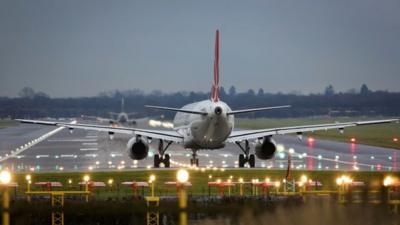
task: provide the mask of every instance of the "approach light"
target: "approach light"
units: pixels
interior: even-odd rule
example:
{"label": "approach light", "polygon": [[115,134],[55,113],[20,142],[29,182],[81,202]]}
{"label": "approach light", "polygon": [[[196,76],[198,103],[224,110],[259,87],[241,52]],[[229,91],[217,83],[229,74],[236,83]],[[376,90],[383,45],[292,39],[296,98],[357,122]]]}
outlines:
{"label": "approach light", "polygon": [[398,138],[393,138],[394,143],[395,142],[398,142]]}
{"label": "approach light", "polygon": [[306,175],[302,175],[300,179],[300,180],[302,183],[306,183],[308,179]]}
{"label": "approach light", "polygon": [[390,176],[388,176],[384,179],[383,184],[385,186],[390,186],[394,183],[394,179]]}
{"label": "approach light", "polygon": [[356,137],[355,139],[354,137],[349,140],[353,143],[357,142],[356,141]]}
{"label": "approach light", "polygon": [[86,183],[87,182],[90,180],[90,176],[88,175],[84,175],[83,179]]}
{"label": "approach light", "polygon": [[31,181],[31,175],[29,174],[25,176],[25,178],[28,182]]}
{"label": "approach light", "polygon": [[153,173],[152,175],[150,175],[149,179],[149,183],[153,183],[156,179],[156,177]]}
{"label": "approach light", "polygon": [[2,184],[6,185],[10,183],[11,179],[11,173],[9,171],[5,170],[3,170],[2,172],[1,170],[0,176],[0,180],[1,184]]}
{"label": "approach light", "polygon": [[239,183],[243,183],[244,182],[243,178],[239,178],[238,181]]}
{"label": "approach light", "polygon": [[178,182],[182,183],[186,183],[189,179],[189,175],[188,171],[184,169],[179,169],[181,170],[178,170],[176,177]]}
{"label": "approach light", "polygon": [[108,182],[109,185],[111,186],[113,183],[114,182],[113,179],[109,179]]}

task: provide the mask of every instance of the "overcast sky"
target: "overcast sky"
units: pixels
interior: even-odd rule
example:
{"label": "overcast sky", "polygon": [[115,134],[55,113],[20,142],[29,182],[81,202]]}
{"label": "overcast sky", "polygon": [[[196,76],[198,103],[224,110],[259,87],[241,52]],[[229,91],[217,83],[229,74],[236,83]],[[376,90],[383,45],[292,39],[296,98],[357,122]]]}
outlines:
{"label": "overcast sky", "polygon": [[21,88],[28,86],[56,97],[75,96],[92,96],[106,90],[139,88],[149,92],[156,89],[168,92],[181,90],[210,91],[212,81],[214,37],[216,28],[220,29],[221,35],[220,66],[221,86],[235,85],[239,91],[262,88],[267,92],[280,92],[300,91],[305,94],[311,92],[320,92],[330,83],[338,90],[358,89],[364,82],[373,90],[378,89],[400,91],[400,0],[394,0],[315,0],[271,1],[267,0],[251,1],[184,0],[180,1],[167,0],[153,1],[48,0],[0,0],[0,96],[16,96]]}

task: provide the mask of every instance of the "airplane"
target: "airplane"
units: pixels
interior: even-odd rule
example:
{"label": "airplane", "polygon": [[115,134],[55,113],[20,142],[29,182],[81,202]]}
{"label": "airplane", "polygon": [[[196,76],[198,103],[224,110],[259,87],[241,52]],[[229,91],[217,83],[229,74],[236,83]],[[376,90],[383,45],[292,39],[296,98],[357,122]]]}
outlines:
{"label": "airplane", "polygon": [[[196,166],[200,165],[196,154],[200,150],[213,150],[222,148],[228,143],[235,143],[244,153],[239,155],[238,167],[255,167],[255,155],[258,159],[265,160],[273,158],[277,149],[277,146],[272,137],[275,135],[296,134],[300,140],[304,132],[309,132],[321,130],[338,129],[341,134],[345,128],[364,125],[379,124],[395,122],[399,122],[399,118],[393,119],[387,119],[323,124],[282,127],[264,129],[246,130],[234,130],[234,115],[265,110],[281,109],[290,107],[290,105],[286,105],[258,108],[232,110],[227,104],[220,100],[219,93],[219,30],[217,30],[215,40],[214,78],[213,80],[210,99],[192,103],[179,108],[174,108],[162,106],[155,106],[145,105],[149,108],[176,112],[174,120],[174,128],[170,130],[144,129],[125,127],[116,127],[88,124],[73,124],[62,122],[55,122],[32,120],[16,119],[23,123],[28,123],[54,126],[65,127],[71,130],[76,129],[81,129],[108,132],[110,136],[116,133],[129,134],[131,137],[127,143],[127,150],[130,157],[134,160],[140,160],[148,157],[149,145],[153,139],[158,139],[158,154],[154,154],[154,167],[159,167],[163,164],[166,167],[170,167],[170,155],[166,153],[167,149],[174,143],[182,144],[185,149],[192,151],[191,165]],[[250,152],[250,141],[255,142],[254,154]]]}
{"label": "airplane", "polygon": [[114,118],[106,118],[91,116],[81,115],[82,118],[94,119],[101,122],[107,122],[111,124],[112,125],[125,125],[134,126],[137,124],[136,120],[132,119],[129,118],[134,115],[136,114],[134,113],[126,113],[124,110],[124,108],[125,102],[123,97],[121,100],[121,110],[119,113],[113,112],[109,112],[109,114]]}

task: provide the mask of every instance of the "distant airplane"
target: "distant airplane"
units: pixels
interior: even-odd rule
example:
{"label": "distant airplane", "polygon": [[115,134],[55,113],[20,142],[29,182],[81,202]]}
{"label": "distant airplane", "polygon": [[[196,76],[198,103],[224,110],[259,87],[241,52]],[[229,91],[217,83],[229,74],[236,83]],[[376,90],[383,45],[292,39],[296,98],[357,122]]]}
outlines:
{"label": "distant airplane", "polygon": [[124,98],[122,98],[121,101],[121,110],[119,113],[115,112],[109,112],[112,118],[106,118],[91,116],[83,115],[80,117],[84,118],[93,119],[97,120],[101,122],[107,122],[111,124],[112,125],[137,125],[136,120],[132,119],[129,118],[134,115],[136,114],[134,113],[126,113],[124,110],[124,104],[125,106]]}
{"label": "distant airplane", "polygon": [[[152,139],[158,139],[158,154],[154,154],[154,167],[160,167],[160,164],[164,164],[164,167],[170,167],[170,155],[165,153],[172,143],[179,143],[186,149],[192,152],[191,165],[200,165],[196,154],[200,150],[210,150],[223,148],[226,143],[234,143],[244,152],[239,157],[239,167],[244,167],[246,163],[251,167],[255,167],[255,155],[262,160],[271,159],[274,155],[277,148],[271,136],[295,133],[301,140],[303,132],[307,132],[320,130],[337,129],[342,133],[345,127],[396,122],[400,119],[389,119],[366,121],[295,126],[252,130],[234,130],[234,115],[264,110],[280,109],[291,107],[287,105],[247,109],[233,110],[225,103],[220,100],[219,93],[219,32],[217,29],[215,44],[214,76],[210,99],[185,105],[181,108],[174,108],[159,106],[145,106],[150,108],[177,112],[174,121],[174,128],[170,130],[162,130],[104,126],[88,124],[71,124],[63,122],[53,122],[33,120],[17,120],[26,123],[30,123],[66,127],[70,129],[78,128],[88,130],[102,131],[107,132],[111,135],[118,133],[128,134],[133,137],[127,142],[127,150],[132,159],[139,160],[146,158],[148,156],[149,144]],[[254,154],[250,153],[250,141],[256,141]]]}

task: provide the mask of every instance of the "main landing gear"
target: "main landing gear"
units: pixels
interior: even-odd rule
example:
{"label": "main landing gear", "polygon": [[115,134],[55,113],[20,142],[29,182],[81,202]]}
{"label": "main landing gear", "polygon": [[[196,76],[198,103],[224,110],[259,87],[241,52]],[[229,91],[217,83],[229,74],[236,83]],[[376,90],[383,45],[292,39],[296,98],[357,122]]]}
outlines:
{"label": "main landing gear", "polygon": [[197,150],[192,150],[192,158],[190,160],[190,165],[193,166],[193,165],[197,167],[199,166],[199,159],[197,157]]}
{"label": "main landing gear", "polygon": [[243,152],[245,154],[240,154],[239,157],[239,167],[242,168],[244,167],[246,163],[252,168],[256,167],[255,166],[255,158],[254,154],[248,154],[250,153],[250,149],[249,142],[247,139],[245,142],[245,146],[243,147],[240,142],[235,142]]}
{"label": "main landing gear", "polygon": [[172,141],[167,142],[167,144],[165,148],[164,147],[163,140],[160,140],[159,142],[158,149],[158,153],[160,154],[155,154],[154,157],[154,166],[155,168],[159,168],[161,163],[163,163],[165,168],[169,168],[170,166],[170,155],[168,154],[164,154],[165,152],[172,143]]}

